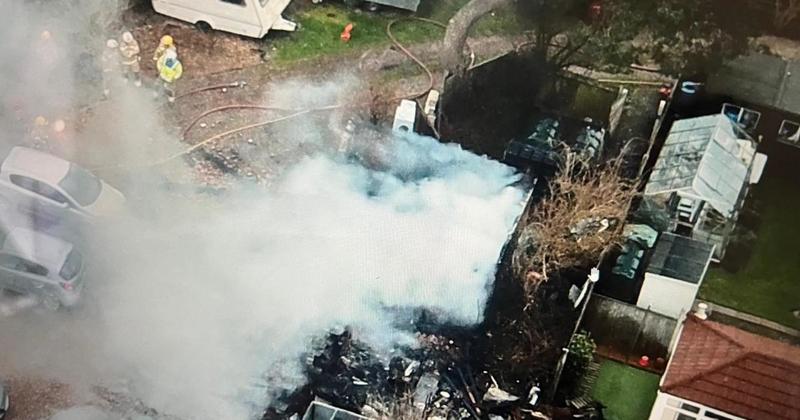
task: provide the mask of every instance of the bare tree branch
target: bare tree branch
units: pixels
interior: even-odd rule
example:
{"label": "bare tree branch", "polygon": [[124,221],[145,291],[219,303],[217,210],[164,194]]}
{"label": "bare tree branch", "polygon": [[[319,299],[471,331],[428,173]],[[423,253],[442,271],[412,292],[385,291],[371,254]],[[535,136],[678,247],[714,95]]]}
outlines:
{"label": "bare tree branch", "polygon": [[593,266],[605,248],[621,241],[621,227],[632,199],[636,194],[635,185],[620,175],[618,159],[603,167],[591,167],[572,153],[568,153],[561,171],[551,182],[551,194],[532,209],[533,214],[519,236],[512,262],[519,278],[523,280],[528,291],[534,290],[539,283],[547,280],[548,273],[565,267]]}
{"label": "bare tree branch", "polygon": [[462,75],[467,67],[466,65],[467,61],[464,54],[464,49],[470,30],[479,19],[493,10],[504,5],[510,5],[514,0],[472,0],[461,8],[450,20],[447,27],[443,42],[442,65],[451,74],[458,75]]}
{"label": "bare tree branch", "polygon": [[775,0],[775,8],[774,25],[776,29],[783,29],[790,23],[797,18],[800,17],[800,0]]}

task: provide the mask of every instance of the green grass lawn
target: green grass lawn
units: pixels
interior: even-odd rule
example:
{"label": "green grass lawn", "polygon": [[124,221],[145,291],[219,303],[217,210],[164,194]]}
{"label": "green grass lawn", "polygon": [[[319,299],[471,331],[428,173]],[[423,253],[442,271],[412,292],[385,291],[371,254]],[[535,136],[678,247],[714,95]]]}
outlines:
{"label": "green grass lawn", "polygon": [[[326,3],[309,7],[291,17],[300,24],[299,30],[271,43],[276,50],[273,56],[276,61],[283,62],[363,50],[371,46],[388,45],[390,42],[386,34],[386,26],[392,20],[409,15],[401,11],[395,11],[385,8],[377,13],[349,9],[340,3],[326,2]],[[444,30],[434,25],[418,21],[405,21],[395,24],[393,32],[401,43],[412,43],[438,39],[443,36]],[[446,24],[449,19],[468,0],[434,0],[423,2],[416,16],[432,19]],[[482,19],[473,32],[479,34],[505,33],[517,31],[520,27],[514,14],[509,11],[502,11]],[[354,23],[351,42],[346,43],[341,41],[340,34],[348,23]]]}
{"label": "green grass lawn", "polygon": [[[795,328],[800,328],[800,322],[791,314],[792,310],[800,308],[800,243],[800,190],[795,183],[782,177],[766,177],[748,199],[757,199],[761,222],[755,232],[757,236],[752,246],[752,252],[744,263],[744,267],[735,273],[728,272],[721,268],[715,268],[710,271],[700,291],[701,298]],[[726,258],[741,258],[737,255],[726,255]]]}
{"label": "green grass lawn", "polygon": [[640,420],[648,418],[658,388],[659,376],[651,373],[609,360],[604,360],[601,364],[599,375],[593,390],[593,397],[606,406],[604,413],[607,420]]}

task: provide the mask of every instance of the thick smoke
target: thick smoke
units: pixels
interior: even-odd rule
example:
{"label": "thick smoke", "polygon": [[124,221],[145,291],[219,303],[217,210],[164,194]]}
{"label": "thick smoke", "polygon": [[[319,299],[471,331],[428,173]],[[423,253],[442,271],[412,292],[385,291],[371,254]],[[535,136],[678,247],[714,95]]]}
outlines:
{"label": "thick smoke", "polygon": [[[152,179],[162,168],[135,167],[105,174],[127,180],[131,212],[92,236],[86,250],[89,262],[83,306],[71,313],[28,312],[0,320],[0,366],[49,377],[87,388],[97,385],[115,388],[124,382],[130,392],[157,410],[191,419],[247,419],[259,414],[272,394],[303,384],[301,362],[313,339],[347,326],[377,351],[387,353],[415,342],[408,328],[399,327],[398,310],[428,308],[444,321],[467,325],[480,322],[500,250],[522,207],[523,192],[512,185],[519,179],[510,168],[433,139],[411,135],[382,142],[372,161],[363,158],[382,134],[369,128],[354,133],[349,152],[339,152],[328,126],[311,119],[293,121],[271,135],[276,139],[291,138],[286,151],[306,143],[318,145],[314,153],[303,153],[267,187],[239,183],[226,195],[172,195]],[[106,147],[77,147],[72,158],[93,165],[103,162],[138,162],[156,153],[170,155],[178,143],[159,126],[155,105],[146,93],[129,87],[95,108],[80,133],[82,144],[98,145],[107,140]],[[0,27],[3,77],[22,70],[6,56],[23,63],[28,50],[16,48],[17,38],[34,43],[45,20],[40,12],[18,6],[24,2],[6,0],[22,18],[23,26],[11,24]],[[85,92],[72,71],[58,76],[46,71],[42,77],[58,77],[63,90],[49,92],[24,75],[1,86],[20,93],[17,83],[30,86],[37,102],[23,101],[19,113],[36,114],[33,104],[46,104],[57,112],[77,106]],[[265,92],[269,98],[290,98],[294,106],[347,95],[340,84],[332,82],[315,87],[301,81]],[[48,2],[65,7],[76,20],[47,21],[52,33],[74,33],[70,47],[83,48],[88,28],[78,16],[101,2]],[[3,118],[3,130],[23,131],[20,120]],[[57,62],[74,69],[75,54]],[[250,158],[267,160],[256,152]]]}
{"label": "thick smoke", "polygon": [[170,216],[167,222],[134,220],[107,233],[102,259],[110,271],[95,286],[105,324],[105,349],[140,374],[140,390],[147,393],[146,401],[192,417],[227,413],[245,399],[263,408],[263,396],[282,387],[292,388],[302,381],[297,363],[313,337],[346,325],[377,349],[389,350],[401,344],[410,345],[413,338],[396,327],[392,308],[429,308],[454,323],[469,324],[480,320],[498,253],[521,207],[521,191],[509,186],[516,178],[507,168],[430,139],[418,138],[398,142],[395,152],[405,174],[413,167],[439,169],[428,177],[404,181],[395,175],[337,162],[321,155],[296,164],[272,192],[247,192],[238,197],[193,202],[180,220]]}

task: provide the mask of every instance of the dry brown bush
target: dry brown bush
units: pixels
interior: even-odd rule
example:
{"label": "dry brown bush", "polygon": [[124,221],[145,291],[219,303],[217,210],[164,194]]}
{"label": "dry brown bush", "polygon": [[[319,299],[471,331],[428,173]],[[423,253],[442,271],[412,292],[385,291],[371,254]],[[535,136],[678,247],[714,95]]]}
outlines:
{"label": "dry brown bush", "polygon": [[547,279],[549,274],[562,268],[594,266],[604,250],[621,240],[621,228],[632,200],[636,194],[635,183],[620,176],[619,158],[601,166],[596,166],[580,160],[574,153],[568,153],[559,172],[550,182],[550,195],[531,208],[529,213],[524,220],[512,261],[515,272],[519,278],[523,279],[527,290]]}

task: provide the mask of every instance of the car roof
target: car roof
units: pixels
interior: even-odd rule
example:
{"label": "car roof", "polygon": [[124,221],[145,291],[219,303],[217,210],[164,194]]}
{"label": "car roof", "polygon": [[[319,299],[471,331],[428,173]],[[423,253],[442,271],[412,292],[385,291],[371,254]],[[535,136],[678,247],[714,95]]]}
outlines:
{"label": "car roof", "polygon": [[17,146],[12,149],[0,168],[1,171],[13,174],[26,175],[54,185],[58,184],[66,175],[69,170],[71,163],[61,158],[29,148]]}
{"label": "car roof", "polygon": [[23,227],[15,227],[8,232],[3,242],[1,250],[10,254],[16,255],[45,266],[50,270],[60,270],[64,263],[68,255],[74,247],[74,245],[61,239],[51,236],[47,234]]}

